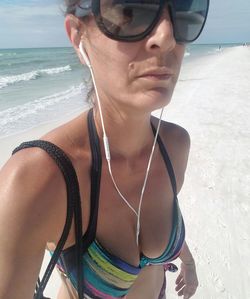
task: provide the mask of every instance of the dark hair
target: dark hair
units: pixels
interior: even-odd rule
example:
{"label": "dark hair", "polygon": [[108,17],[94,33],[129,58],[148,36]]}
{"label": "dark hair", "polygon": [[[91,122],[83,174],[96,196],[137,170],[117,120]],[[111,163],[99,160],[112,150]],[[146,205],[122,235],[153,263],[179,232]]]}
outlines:
{"label": "dark hair", "polygon": [[[76,7],[76,6],[79,2],[79,0],[64,0],[64,7],[65,5],[64,14],[65,16],[69,14],[75,15]],[[89,81],[87,83],[87,95],[86,97],[88,102],[94,104],[94,100],[93,100],[95,92],[93,83],[90,75]]]}

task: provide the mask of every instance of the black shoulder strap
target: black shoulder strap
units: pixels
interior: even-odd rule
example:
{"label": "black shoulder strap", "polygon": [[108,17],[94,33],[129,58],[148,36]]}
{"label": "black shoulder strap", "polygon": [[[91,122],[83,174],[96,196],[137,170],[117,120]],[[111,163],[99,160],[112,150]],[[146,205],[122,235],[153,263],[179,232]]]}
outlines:
{"label": "black shoulder strap", "polygon": [[60,169],[62,173],[66,183],[67,193],[67,211],[66,220],[62,235],[58,243],[54,253],[51,259],[43,277],[41,281],[38,279],[34,299],[39,299],[44,298],[43,293],[52,272],[59,257],[65,243],[70,230],[73,214],[74,213],[75,230],[76,248],[77,274],[77,281],[78,293],[79,299],[83,299],[83,280],[82,261],[81,256],[83,251],[83,247],[81,239],[82,231],[81,200],[80,199],[79,186],[77,176],[74,168],[70,160],[67,156],[59,147],[52,143],[47,141],[39,140],[33,140],[35,141],[24,142],[14,150],[12,154],[14,154],[18,151],[22,149],[33,147],[39,147],[47,152],[53,159],[56,163]]}
{"label": "black shoulder strap", "polygon": [[[173,192],[175,197],[177,197],[177,193],[176,180],[174,170],[171,161],[167,152],[167,150],[160,136],[161,135],[158,135],[157,140],[160,150],[161,153],[163,157],[165,164],[167,168],[171,183]],[[156,130],[151,121],[151,125],[154,135],[156,134]]]}

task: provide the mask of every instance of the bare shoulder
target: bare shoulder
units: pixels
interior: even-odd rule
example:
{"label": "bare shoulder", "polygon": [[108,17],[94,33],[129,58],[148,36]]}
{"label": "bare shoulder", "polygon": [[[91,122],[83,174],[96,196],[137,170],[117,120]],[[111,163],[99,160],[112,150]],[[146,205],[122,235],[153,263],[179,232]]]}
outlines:
{"label": "bare shoulder", "polygon": [[[0,266],[1,269],[0,274],[1,285],[0,290],[0,298],[12,299],[23,298],[32,298],[32,293],[34,292],[36,280],[41,266],[47,241],[52,240],[57,236],[57,228],[55,224],[63,226],[60,222],[60,216],[58,222],[54,220],[58,209],[56,203],[59,199],[57,192],[63,197],[65,192],[62,176],[49,156],[39,148],[29,148],[20,151],[13,155],[2,168],[0,172]],[[15,284],[15,288],[11,287]]]}
{"label": "bare shoulder", "polygon": [[53,223],[53,213],[56,209],[56,205],[58,202],[58,191],[60,196],[65,196],[66,190],[63,177],[58,167],[52,159],[46,152],[39,148],[27,148],[15,153],[7,162],[0,171],[0,195],[1,207],[4,208],[12,207],[12,213],[18,213],[17,217],[23,217],[23,219],[28,219],[27,224],[27,229],[34,225],[38,230],[40,227],[43,232],[40,236],[46,238],[53,238],[53,230],[50,225]]}
{"label": "bare shoulder", "polygon": [[[43,228],[45,234],[47,234],[48,242],[56,242],[60,236],[64,226],[67,206],[67,195],[65,181],[61,171],[51,156],[45,151],[38,147],[32,147],[23,149],[17,152],[9,159],[0,172],[0,199],[2,194],[6,194],[6,199],[10,205],[14,204],[19,205],[23,215],[27,215],[32,211],[33,219],[29,216],[30,221],[38,222]],[[59,147],[68,157],[71,161],[73,165],[76,169],[80,154],[80,149],[85,149],[82,145],[87,139],[78,133],[83,131],[82,117],[78,117],[54,129],[40,138],[42,140],[48,141]]]}
{"label": "bare shoulder", "polygon": [[[177,188],[179,192],[183,183],[189,155],[190,147],[190,136],[186,129],[176,124],[166,121],[162,121],[160,132],[160,135],[166,148],[173,166],[177,182]],[[159,119],[153,118],[153,123],[156,128]]]}
{"label": "bare shoulder", "polygon": [[54,129],[41,137],[40,139],[49,141],[55,144],[63,150],[68,156],[72,160],[73,164],[79,157],[83,155],[85,151],[88,146],[88,141],[87,118],[87,111],[83,112],[83,113],[71,120]]}
{"label": "bare shoulder", "polygon": [[[23,149],[15,153],[6,163],[0,171],[0,269],[1,267],[0,276],[1,285],[0,292],[0,298],[12,299],[23,298],[32,298],[36,282],[43,258],[47,242],[57,244],[64,226],[67,209],[67,194],[65,182],[62,173],[52,158],[43,150],[37,147]],[[70,159],[77,158],[79,146],[77,142],[83,138],[79,134],[81,124],[74,121],[57,128],[40,138],[49,141],[60,147],[68,155]],[[10,287],[15,284],[15,288]]]}
{"label": "bare shoulder", "polygon": [[179,125],[169,122],[163,121],[162,126],[161,134],[165,142],[168,142],[168,140],[171,140],[171,144],[173,144],[173,146],[180,148],[180,150],[184,151],[189,151],[190,145],[190,136],[186,129],[182,127]]}

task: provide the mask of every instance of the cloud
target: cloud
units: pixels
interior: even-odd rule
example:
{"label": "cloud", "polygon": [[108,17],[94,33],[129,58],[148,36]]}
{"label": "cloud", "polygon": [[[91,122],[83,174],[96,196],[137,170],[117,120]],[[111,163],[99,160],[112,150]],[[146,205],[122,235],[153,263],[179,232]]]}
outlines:
{"label": "cloud", "polygon": [[59,2],[45,0],[41,1],[34,0],[24,1],[15,0],[9,1],[6,0],[1,3],[0,18],[2,26],[0,28],[0,48],[19,47],[32,47],[53,46],[58,46],[67,45],[67,39],[64,30],[63,22],[64,18],[62,8],[62,1],[56,0]]}
{"label": "cloud", "polygon": [[27,5],[27,3],[21,5],[19,4],[14,4],[14,3],[6,5],[2,5],[0,12],[1,17],[5,19],[9,18],[14,19],[22,19],[29,18],[32,16],[34,18],[37,16],[42,16],[46,17],[51,16],[56,16],[63,15],[63,14],[60,8],[60,4],[51,3],[46,5],[40,3],[37,5]]}

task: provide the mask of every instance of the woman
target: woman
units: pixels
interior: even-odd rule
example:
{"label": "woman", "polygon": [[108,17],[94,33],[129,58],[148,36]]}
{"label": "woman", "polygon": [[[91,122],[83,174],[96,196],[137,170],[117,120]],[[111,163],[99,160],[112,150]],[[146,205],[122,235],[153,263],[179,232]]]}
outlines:
{"label": "woman", "polygon": [[[98,202],[95,216],[97,224],[94,241],[83,255],[84,269],[84,298],[115,298],[138,299],[165,298],[165,270],[176,270],[171,261],[179,256],[181,260],[181,270],[176,282],[177,294],[187,299],[195,293],[198,283],[194,260],[184,239],[184,225],[177,199],[177,194],[182,186],[188,157],[190,140],[187,132],[178,125],[163,121],[160,126],[159,120],[151,116],[151,111],[164,107],[169,103],[176,84],[185,50],[184,43],[196,39],[204,26],[208,9],[208,1],[185,1],[185,7],[179,1],[159,2],[118,1],[117,3],[104,0],[90,2],[68,0],[65,24],[68,36],[82,64],[87,64],[91,69],[96,92],[93,98],[93,110],[81,113],[78,117],[46,134],[41,139],[54,143],[64,151],[73,163],[79,183],[82,209],[83,236],[93,219],[91,200]],[[52,253],[60,238],[65,222],[67,194],[63,177],[53,160],[40,148],[29,148],[18,152],[5,164],[0,174],[0,236],[0,299],[32,298],[46,246]],[[63,281],[57,299],[77,298],[75,267],[72,257],[75,249],[74,229],[73,224],[58,265]],[[91,184],[91,175],[93,152],[92,145],[94,141],[100,161],[100,179]],[[186,30],[192,21],[196,31]],[[98,192],[93,197],[92,191],[93,185]],[[202,9],[192,9],[202,4]]]}

